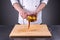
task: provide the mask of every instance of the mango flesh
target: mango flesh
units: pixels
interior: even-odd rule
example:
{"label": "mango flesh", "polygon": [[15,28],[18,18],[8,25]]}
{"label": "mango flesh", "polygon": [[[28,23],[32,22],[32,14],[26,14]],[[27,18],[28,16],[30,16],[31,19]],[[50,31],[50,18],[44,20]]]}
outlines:
{"label": "mango flesh", "polygon": [[37,17],[35,16],[28,16],[27,19],[28,21],[33,22],[37,20]]}

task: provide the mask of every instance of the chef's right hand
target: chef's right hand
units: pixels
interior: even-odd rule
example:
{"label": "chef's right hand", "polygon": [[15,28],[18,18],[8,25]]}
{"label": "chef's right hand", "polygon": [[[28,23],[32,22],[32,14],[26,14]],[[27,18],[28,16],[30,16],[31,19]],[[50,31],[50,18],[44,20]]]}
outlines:
{"label": "chef's right hand", "polygon": [[22,10],[19,12],[19,16],[20,14],[22,18],[25,19],[26,19],[28,14],[27,14],[25,10]]}

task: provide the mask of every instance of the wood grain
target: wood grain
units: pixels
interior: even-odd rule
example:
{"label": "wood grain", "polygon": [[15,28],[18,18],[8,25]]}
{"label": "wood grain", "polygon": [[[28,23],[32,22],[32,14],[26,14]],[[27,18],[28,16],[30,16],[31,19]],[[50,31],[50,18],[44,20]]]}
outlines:
{"label": "wood grain", "polygon": [[30,25],[30,28],[28,30],[28,25],[18,25],[16,24],[10,34],[9,37],[16,37],[20,36],[18,37],[25,36],[52,36],[49,30],[48,29],[47,25],[43,24],[43,25],[34,24],[36,25]]}

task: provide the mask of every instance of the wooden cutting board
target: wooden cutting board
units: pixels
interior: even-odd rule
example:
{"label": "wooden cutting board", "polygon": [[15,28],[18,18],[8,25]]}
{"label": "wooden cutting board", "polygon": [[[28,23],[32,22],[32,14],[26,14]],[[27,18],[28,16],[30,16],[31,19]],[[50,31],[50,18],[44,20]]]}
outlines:
{"label": "wooden cutting board", "polygon": [[9,37],[51,37],[52,36],[49,30],[48,29],[47,25],[43,24],[44,25],[33,24],[35,25],[30,25],[30,28],[28,29],[27,25],[20,25],[16,24],[10,34]]}

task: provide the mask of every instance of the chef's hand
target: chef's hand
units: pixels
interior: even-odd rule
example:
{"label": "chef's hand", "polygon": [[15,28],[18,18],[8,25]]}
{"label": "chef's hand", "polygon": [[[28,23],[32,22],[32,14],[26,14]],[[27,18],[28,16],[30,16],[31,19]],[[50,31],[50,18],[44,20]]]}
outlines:
{"label": "chef's hand", "polygon": [[27,11],[26,9],[26,13],[29,17],[31,15],[35,15],[35,12]]}
{"label": "chef's hand", "polygon": [[32,15],[33,13],[29,11],[27,11],[28,16]]}
{"label": "chef's hand", "polygon": [[37,16],[38,13],[36,12],[29,12],[28,16],[29,15],[34,16]]}
{"label": "chef's hand", "polygon": [[26,19],[28,14],[27,13],[25,10],[21,10],[19,13],[23,19]]}
{"label": "chef's hand", "polygon": [[33,15],[36,15],[36,17],[38,13],[35,11],[34,10]]}

